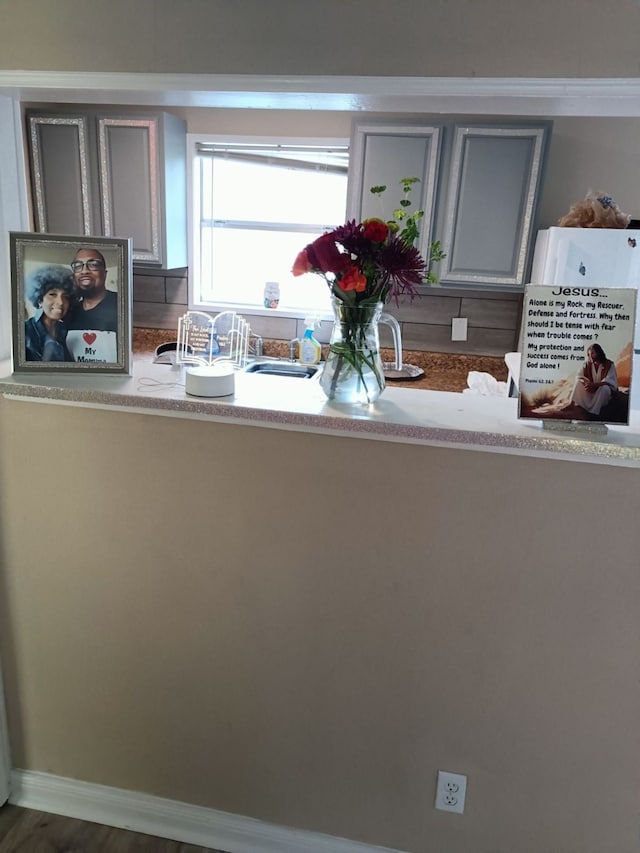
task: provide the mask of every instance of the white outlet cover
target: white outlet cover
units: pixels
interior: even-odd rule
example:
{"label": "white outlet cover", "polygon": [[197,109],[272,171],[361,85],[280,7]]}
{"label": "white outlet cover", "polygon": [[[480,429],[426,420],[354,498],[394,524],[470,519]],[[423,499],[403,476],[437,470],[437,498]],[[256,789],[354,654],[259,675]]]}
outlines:
{"label": "white outlet cover", "polygon": [[445,771],[438,771],[438,775],[435,804],[435,808],[453,813],[463,814],[464,810],[466,795],[467,779],[465,775],[457,774]]}
{"label": "white outlet cover", "polygon": [[467,341],[468,318],[452,318],[451,337],[452,341]]}

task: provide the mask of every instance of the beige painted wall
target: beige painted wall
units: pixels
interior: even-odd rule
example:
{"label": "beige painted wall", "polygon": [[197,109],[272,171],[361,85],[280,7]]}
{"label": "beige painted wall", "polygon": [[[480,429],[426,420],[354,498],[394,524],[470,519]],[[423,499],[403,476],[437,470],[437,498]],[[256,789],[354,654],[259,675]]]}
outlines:
{"label": "beige painted wall", "polygon": [[[640,772],[640,686],[637,677],[640,615],[636,470],[377,442],[3,400],[0,404],[0,632],[14,762],[17,766],[155,794],[275,822],[407,850],[455,853],[637,853]],[[434,811],[432,806],[438,768],[469,774],[468,806],[462,818]]]}
{"label": "beige painted wall", "polygon": [[520,0],[367,0],[324,0],[316,3],[303,0],[254,0],[240,4],[235,0],[92,0],[0,0],[0,55],[3,68],[58,70],[108,70],[162,72],[439,76],[637,77],[639,67],[637,50],[640,10],[635,0],[561,0],[540,0],[536,3]]}

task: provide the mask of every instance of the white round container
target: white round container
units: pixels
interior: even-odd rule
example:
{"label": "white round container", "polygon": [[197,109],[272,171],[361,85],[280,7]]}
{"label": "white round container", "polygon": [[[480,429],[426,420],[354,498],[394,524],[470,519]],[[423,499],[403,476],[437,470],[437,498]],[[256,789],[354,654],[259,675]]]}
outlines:
{"label": "white round container", "polygon": [[235,377],[233,369],[229,365],[215,364],[208,366],[200,366],[188,367],[185,372],[185,390],[188,395],[203,397],[219,397],[232,395],[235,390]]}

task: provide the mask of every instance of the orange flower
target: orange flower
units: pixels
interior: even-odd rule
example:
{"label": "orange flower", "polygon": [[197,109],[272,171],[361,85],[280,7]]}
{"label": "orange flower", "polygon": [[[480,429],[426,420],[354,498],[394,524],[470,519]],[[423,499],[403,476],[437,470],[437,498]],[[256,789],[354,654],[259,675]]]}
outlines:
{"label": "orange flower", "polygon": [[388,235],[389,229],[386,223],[377,218],[371,218],[366,220],[362,223],[364,227],[363,236],[367,239],[373,242],[383,242]]}
{"label": "orange flower", "polygon": [[339,285],[342,290],[347,291],[355,290],[357,292],[362,292],[366,289],[367,281],[366,277],[361,272],[357,265],[352,265],[345,271],[344,275],[340,278]]}

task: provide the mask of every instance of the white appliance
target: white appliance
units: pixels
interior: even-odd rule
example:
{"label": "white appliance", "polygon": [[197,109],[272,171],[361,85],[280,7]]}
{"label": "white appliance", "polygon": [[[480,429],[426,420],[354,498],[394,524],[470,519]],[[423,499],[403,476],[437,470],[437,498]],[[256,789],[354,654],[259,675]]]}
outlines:
{"label": "white appliance", "polygon": [[[552,227],[538,232],[535,247],[530,280],[530,284],[555,285],[570,287],[607,287],[640,289],[640,229],[599,229]],[[632,382],[630,406],[634,409],[640,408],[640,294],[637,298],[632,371]]]}
{"label": "white appliance", "polygon": [[[538,232],[534,252],[530,283],[535,284],[575,287],[628,287],[638,289],[640,285],[640,230],[622,229],[595,229],[552,227]],[[636,310],[635,353],[640,352],[640,311]]]}

